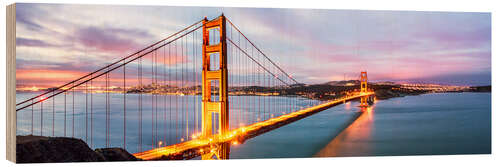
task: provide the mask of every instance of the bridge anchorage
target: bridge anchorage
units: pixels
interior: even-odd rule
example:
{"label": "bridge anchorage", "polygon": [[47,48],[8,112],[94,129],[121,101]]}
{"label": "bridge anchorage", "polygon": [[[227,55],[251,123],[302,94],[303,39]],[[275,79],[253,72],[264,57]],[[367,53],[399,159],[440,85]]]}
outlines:
{"label": "bridge anchorage", "polygon": [[[360,75],[360,93],[362,94],[370,92],[368,88],[368,80],[367,73],[366,71],[362,71]],[[359,107],[364,108],[368,107],[374,103],[374,95],[369,95],[367,96],[362,96],[360,99],[360,103]]]}

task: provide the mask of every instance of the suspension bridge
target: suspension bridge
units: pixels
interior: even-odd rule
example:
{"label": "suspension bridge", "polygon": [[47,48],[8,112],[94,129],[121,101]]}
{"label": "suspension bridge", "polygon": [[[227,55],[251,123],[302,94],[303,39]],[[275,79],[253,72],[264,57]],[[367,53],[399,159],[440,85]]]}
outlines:
{"label": "suspension bridge", "polygon": [[165,38],[134,53],[112,61],[98,69],[72,81],[50,89],[38,95],[21,100],[16,105],[18,134],[80,138],[92,148],[122,147],[138,158],[147,160],[188,159],[200,156],[204,159],[228,159],[231,145],[241,144],[246,140],[347,101],[360,99],[360,107],[367,107],[373,99],[374,92],[368,89],[367,72],[360,72],[360,89],[329,101],[312,100],[312,92],[285,71],[251,41],[225,16],[223,15],[211,20],[205,18]]}

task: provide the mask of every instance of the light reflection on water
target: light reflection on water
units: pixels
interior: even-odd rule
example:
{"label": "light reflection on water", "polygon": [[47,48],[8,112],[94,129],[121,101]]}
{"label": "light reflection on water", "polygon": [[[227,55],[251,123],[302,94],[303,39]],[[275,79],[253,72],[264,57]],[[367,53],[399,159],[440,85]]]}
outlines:
{"label": "light reflection on water", "polygon": [[[452,154],[491,154],[491,93],[444,93],[442,94],[429,94],[379,101],[371,112],[365,112],[354,124],[339,135],[340,138],[336,138],[316,154],[316,156],[366,156],[381,155],[385,156],[398,155],[429,155]],[[330,150],[333,154],[328,154],[326,150]]]}
{"label": "light reflection on water", "polygon": [[369,155],[372,151],[372,145],[365,142],[359,142],[372,138],[373,120],[373,111],[374,113],[373,107],[359,109],[359,116],[353,123],[337,136],[321,150],[315,155],[321,157],[344,156],[350,156]]}
{"label": "light reflection on water", "polygon": [[[231,158],[294,158],[320,156],[343,156],[422,155],[459,154],[491,154],[491,93],[440,93],[389,99],[385,100],[378,100],[371,110],[360,112],[357,102],[346,103],[321,112],[249,140],[238,146],[231,148]],[[349,125],[355,119],[354,124]]]}

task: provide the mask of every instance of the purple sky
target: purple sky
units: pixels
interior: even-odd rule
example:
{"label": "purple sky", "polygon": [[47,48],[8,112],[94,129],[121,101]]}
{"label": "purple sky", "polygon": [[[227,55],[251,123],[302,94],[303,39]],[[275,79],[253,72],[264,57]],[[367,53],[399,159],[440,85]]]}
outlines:
{"label": "purple sky", "polygon": [[131,53],[171,34],[205,17],[213,18],[223,13],[235,24],[272,59],[301,82],[310,83],[322,83],[333,80],[351,79],[355,79],[363,69],[368,71],[369,81],[421,82],[460,85],[491,85],[491,13],[387,11],[336,10],[292,9],[224,8],[145,6],[70,5],[38,4],[18,4],[16,17],[17,55],[17,84],[34,85],[41,80],[48,82],[58,80],[54,84],[72,80],[105,64],[96,60],[104,58],[111,61]]}

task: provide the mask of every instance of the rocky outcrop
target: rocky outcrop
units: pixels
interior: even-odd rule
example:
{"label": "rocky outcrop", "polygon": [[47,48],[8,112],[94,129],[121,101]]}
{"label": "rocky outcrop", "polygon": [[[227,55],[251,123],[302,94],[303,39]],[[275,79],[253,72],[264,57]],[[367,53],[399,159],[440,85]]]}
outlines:
{"label": "rocky outcrop", "polygon": [[16,136],[16,161],[20,163],[29,163],[52,162],[83,162],[100,161],[104,161],[104,157],[98,154],[88,147],[86,143],[79,139],[70,138],[62,137],[53,137],[31,136]]}
{"label": "rocky outcrop", "polygon": [[478,86],[472,87],[470,88],[470,92],[491,92],[491,85],[487,86]]}
{"label": "rocky outcrop", "polygon": [[96,149],[95,152],[105,157],[106,161],[136,161],[141,159],[138,159],[129,153],[125,150],[121,148],[104,148],[100,149]]}
{"label": "rocky outcrop", "polygon": [[408,90],[400,90],[382,89],[378,89],[380,90],[375,90],[375,95],[377,99],[382,100],[383,100],[396,97],[402,97],[410,95],[418,95],[423,94],[428,92],[426,91]]}
{"label": "rocky outcrop", "polygon": [[98,149],[95,151],[88,147],[88,146],[83,140],[79,139],[64,137],[54,137],[34,136],[28,135],[30,136],[16,136],[16,161],[19,163],[32,163],[55,162],[87,162],[110,161],[130,161],[139,160],[125,150],[118,148],[110,148]]}

